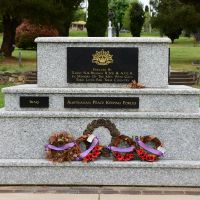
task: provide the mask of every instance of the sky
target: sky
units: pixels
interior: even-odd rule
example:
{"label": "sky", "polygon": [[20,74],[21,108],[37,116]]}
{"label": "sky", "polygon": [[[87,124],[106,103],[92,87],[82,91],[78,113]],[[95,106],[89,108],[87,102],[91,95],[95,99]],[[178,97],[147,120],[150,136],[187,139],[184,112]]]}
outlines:
{"label": "sky", "polygon": [[141,3],[145,6],[145,5],[149,5],[149,0],[140,0]]}

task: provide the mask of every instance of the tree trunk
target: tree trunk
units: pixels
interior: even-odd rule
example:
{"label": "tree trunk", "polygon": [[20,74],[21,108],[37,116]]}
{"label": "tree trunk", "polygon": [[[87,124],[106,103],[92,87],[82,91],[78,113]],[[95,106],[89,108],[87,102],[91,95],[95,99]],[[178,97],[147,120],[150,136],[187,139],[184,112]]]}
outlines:
{"label": "tree trunk", "polygon": [[117,26],[116,29],[116,37],[119,37],[119,30]]}
{"label": "tree trunk", "polygon": [[71,23],[71,21],[67,23],[66,24],[66,35],[64,35],[68,37],[69,35],[69,31]]}
{"label": "tree trunk", "polygon": [[3,40],[0,51],[5,57],[9,57],[11,56],[13,51],[14,51],[15,37],[16,32],[16,28],[18,25],[18,21],[13,17],[9,15],[4,15],[3,18]]}

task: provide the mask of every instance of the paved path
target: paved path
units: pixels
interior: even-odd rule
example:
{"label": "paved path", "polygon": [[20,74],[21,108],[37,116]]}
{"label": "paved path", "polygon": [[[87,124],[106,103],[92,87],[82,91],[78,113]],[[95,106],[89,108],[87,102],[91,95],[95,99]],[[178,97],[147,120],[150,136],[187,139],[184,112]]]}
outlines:
{"label": "paved path", "polygon": [[19,193],[14,193],[10,194],[4,193],[5,194],[0,194],[0,200],[200,200],[200,196],[192,195],[132,195],[112,194],[45,194]]}
{"label": "paved path", "polygon": [[188,188],[166,187],[73,187],[61,186],[57,187],[49,186],[0,186],[0,200],[60,200],[200,200],[200,188]]}

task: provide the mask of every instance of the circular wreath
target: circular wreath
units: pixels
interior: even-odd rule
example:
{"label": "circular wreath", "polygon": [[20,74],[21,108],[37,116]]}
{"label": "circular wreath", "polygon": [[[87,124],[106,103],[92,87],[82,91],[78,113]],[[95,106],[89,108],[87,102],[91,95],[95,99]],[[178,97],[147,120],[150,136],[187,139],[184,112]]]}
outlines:
{"label": "circular wreath", "polygon": [[[120,135],[118,136],[112,140],[111,145],[108,147],[112,152],[114,160],[121,161],[128,161],[133,159],[134,158],[134,154],[135,146],[136,145],[132,138],[129,137],[125,135]],[[126,145],[126,147],[120,148],[119,146],[122,145]],[[128,144],[128,148],[127,146]]]}
{"label": "circular wreath", "polygon": [[49,141],[49,144],[45,145],[46,155],[46,159],[50,161],[57,162],[72,161],[76,160],[78,156],[80,153],[80,149],[78,145],[75,142],[74,138],[69,133],[65,132],[59,132],[57,133],[53,133],[50,137],[48,141]]}
{"label": "circular wreath", "polygon": [[[83,162],[87,162],[96,160],[101,155],[101,151],[103,148],[103,147],[99,145],[99,141],[97,137],[94,136],[90,133],[84,133],[86,134],[80,137],[76,140],[76,143],[79,147],[81,150],[81,144],[85,144],[84,145],[86,149],[83,152],[79,153],[78,159],[76,160],[82,160]],[[88,140],[91,136],[92,137],[92,141],[88,141]]]}
{"label": "circular wreath", "polygon": [[[87,135],[88,133],[91,134],[95,131],[94,130],[100,127],[104,127],[105,128],[109,130],[107,131],[109,131],[112,138],[112,140],[118,136],[120,135],[120,131],[116,128],[116,125],[109,120],[107,119],[96,119],[98,120],[93,120],[92,122],[87,125],[87,127],[83,133],[83,135]],[[110,157],[110,151],[105,147],[103,147],[101,151],[101,155],[104,157]]]}
{"label": "circular wreath", "polygon": [[110,133],[110,135],[114,138],[120,135],[120,133],[118,129],[116,128],[115,124],[110,121],[110,120],[103,119],[99,119],[97,120],[93,120],[89,125],[88,123],[87,127],[83,133],[84,135],[86,134],[87,136],[88,132],[91,134],[92,134],[94,130],[100,127],[104,127],[108,129]]}
{"label": "circular wreath", "polygon": [[140,137],[135,137],[136,145],[136,151],[138,156],[142,161],[146,161],[151,162],[158,160],[161,156],[164,156],[164,152],[163,145],[160,140],[156,137],[151,135],[147,135],[139,138]]}

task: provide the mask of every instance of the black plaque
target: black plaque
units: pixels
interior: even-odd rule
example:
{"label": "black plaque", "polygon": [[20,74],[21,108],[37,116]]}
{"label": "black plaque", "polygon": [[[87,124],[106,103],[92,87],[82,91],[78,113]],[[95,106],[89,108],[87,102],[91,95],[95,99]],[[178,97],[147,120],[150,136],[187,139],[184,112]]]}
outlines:
{"label": "black plaque", "polygon": [[133,80],[138,81],[138,48],[135,47],[127,48],[120,47],[116,48],[109,48],[81,47],[68,47],[67,50],[67,82],[72,83],[129,83]]}
{"label": "black plaque", "polygon": [[39,97],[27,96],[29,97],[25,96],[27,97],[20,97],[20,107],[23,108],[49,108],[49,97]]}
{"label": "black plaque", "polygon": [[134,109],[138,109],[139,107],[139,97],[64,97],[64,107],[67,108],[116,108],[121,108]]}

